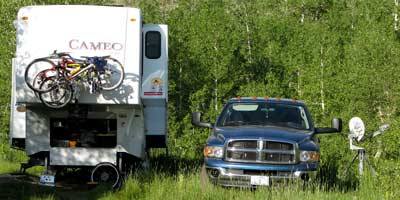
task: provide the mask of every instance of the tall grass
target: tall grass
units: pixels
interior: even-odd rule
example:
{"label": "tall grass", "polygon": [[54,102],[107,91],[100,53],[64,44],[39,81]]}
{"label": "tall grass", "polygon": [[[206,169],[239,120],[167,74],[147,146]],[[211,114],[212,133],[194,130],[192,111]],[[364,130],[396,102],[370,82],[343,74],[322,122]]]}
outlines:
{"label": "tall grass", "polygon": [[[151,171],[138,171],[127,178],[122,188],[117,191],[109,191],[102,195],[99,199],[160,199],[164,200],[191,199],[272,199],[308,199],[312,200],[319,199],[345,200],[352,199],[369,199],[373,200],[378,199],[395,199],[397,194],[391,190],[387,190],[381,186],[381,181],[379,177],[372,176],[367,170],[364,177],[353,176],[356,172],[350,173],[352,176],[344,177],[335,177],[335,185],[328,184],[320,179],[310,183],[305,189],[302,184],[297,183],[278,185],[274,185],[270,187],[262,187],[255,190],[235,188],[227,188],[216,186],[210,184],[205,186],[200,183],[200,172],[201,160],[197,159],[183,159],[175,157],[167,157],[159,156],[151,161]],[[350,181],[345,179],[352,179],[354,184],[346,184]]]}
{"label": "tall grass", "polygon": [[344,192],[337,188],[326,190],[316,185],[304,189],[301,185],[295,184],[258,188],[256,190],[233,188],[225,188],[217,186],[209,185],[205,187],[200,185],[199,178],[199,173],[198,169],[191,174],[179,174],[174,177],[169,176],[163,173],[159,173],[144,177],[133,175],[127,179],[122,189],[116,192],[109,192],[100,198],[104,200],[111,199],[160,199],[164,200],[191,199],[267,199],[287,200],[298,199],[308,199],[312,200],[319,199],[345,200],[352,199],[372,200],[381,199],[391,199],[395,197],[386,195],[377,188],[378,184],[375,178],[368,176],[362,180],[362,184],[356,190]]}
{"label": "tall grass", "polygon": [[[396,187],[397,178],[393,176],[392,183],[393,187],[385,187],[382,183],[382,177],[371,175],[367,170],[364,176],[359,179],[357,175],[352,177],[352,179],[357,179],[356,184],[351,186],[345,185],[346,181],[339,177],[335,177],[339,180],[333,186],[320,181],[320,180],[313,182],[305,188],[300,183],[294,183],[278,185],[274,185],[270,187],[263,187],[255,189],[226,188],[209,184],[205,186],[200,183],[200,172],[201,160],[195,159],[183,159],[176,157],[170,157],[160,156],[151,160],[151,166],[150,170],[137,169],[131,175],[126,178],[122,187],[117,190],[113,190],[100,186],[90,190],[54,188],[42,187],[20,183],[12,185],[4,184],[0,184],[0,191],[4,194],[8,193],[13,197],[17,198],[29,196],[35,199],[60,199],[74,197],[80,197],[86,199],[101,199],[105,200],[112,199],[159,199],[163,200],[196,199],[268,199],[287,200],[297,199],[304,200],[308,199],[313,200],[317,199],[348,200],[356,200],[399,199],[399,194]],[[0,174],[18,171],[19,165],[7,162],[5,165],[0,165]],[[40,172],[41,168],[28,169],[28,173],[38,175]],[[19,195],[15,196],[19,189],[17,188],[23,188],[23,196]],[[353,168],[354,174],[357,172]]]}

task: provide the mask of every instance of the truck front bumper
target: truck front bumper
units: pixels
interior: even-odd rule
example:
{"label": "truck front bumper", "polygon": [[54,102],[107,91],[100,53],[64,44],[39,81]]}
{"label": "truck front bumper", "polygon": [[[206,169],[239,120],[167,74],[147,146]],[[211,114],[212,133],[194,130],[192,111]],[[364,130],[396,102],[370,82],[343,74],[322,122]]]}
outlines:
{"label": "truck front bumper", "polygon": [[301,163],[294,165],[273,165],[269,164],[237,163],[225,162],[221,160],[215,160],[207,159],[205,166],[206,172],[208,177],[211,182],[218,185],[234,187],[255,187],[261,185],[266,186],[279,183],[298,180],[307,181],[315,178],[318,165],[318,163]]}

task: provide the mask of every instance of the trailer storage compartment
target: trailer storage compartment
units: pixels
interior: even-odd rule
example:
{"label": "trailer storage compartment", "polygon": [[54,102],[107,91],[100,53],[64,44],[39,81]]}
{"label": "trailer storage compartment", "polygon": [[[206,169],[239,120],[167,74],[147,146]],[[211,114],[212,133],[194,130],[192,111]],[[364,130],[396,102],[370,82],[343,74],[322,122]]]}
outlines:
{"label": "trailer storage compartment", "polygon": [[117,121],[114,114],[112,119],[98,119],[76,118],[50,118],[50,147],[67,147],[74,148],[78,147],[99,148],[115,148],[117,144]]}

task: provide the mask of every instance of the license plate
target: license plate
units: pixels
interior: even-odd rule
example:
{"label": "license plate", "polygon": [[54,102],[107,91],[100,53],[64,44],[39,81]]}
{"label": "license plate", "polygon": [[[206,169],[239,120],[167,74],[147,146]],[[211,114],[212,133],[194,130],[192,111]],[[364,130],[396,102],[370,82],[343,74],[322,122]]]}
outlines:
{"label": "license plate", "polygon": [[41,185],[50,186],[55,186],[55,177],[52,175],[42,175],[40,176],[40,180],[39,184]]}
{"label": "license plate", "polygon": [[260,185],[269,186],[270,182],[269,181],[269,177],[267,176],[251,176],[251,185]]}

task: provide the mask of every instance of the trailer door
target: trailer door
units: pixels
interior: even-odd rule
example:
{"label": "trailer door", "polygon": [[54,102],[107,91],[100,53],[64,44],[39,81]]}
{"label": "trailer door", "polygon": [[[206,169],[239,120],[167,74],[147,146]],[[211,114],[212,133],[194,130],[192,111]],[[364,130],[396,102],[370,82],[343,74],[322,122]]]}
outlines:
{"label": "trailer door", "polygon": [[146,133],[146,144],[148,148],[155,147],[166,147],[167,125],[167,113],[168,91],[168,29],[167,25],[148,24],[143,26],[142,57],[143,61],[142,78],[142,88],[141,95],[144,106],[145,127]]}

